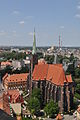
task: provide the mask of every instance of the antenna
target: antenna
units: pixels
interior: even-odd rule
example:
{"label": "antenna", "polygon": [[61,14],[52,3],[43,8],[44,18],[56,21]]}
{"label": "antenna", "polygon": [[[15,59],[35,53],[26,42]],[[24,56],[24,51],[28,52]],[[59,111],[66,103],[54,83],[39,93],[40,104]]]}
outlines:
{"label": "antenna", "polygon": [[61,49],[62,47],[62,40],[61,42]]}
{"label": "antenna", "polygon": [[59,50],[60,48],[60,34],[59,36]]}

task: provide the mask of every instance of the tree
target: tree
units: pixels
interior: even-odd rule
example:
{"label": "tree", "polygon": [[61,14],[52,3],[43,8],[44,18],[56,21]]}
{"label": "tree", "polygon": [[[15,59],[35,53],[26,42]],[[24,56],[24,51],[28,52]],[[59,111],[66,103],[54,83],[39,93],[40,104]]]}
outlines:
{"label": "tree", "polygon": [[6,73],[11,74],[12,72],[12,68],[10,66],[6,66],[6,68],[5,68],[1,70],[0,69],[1,77],[2,78]]}
{"label": "tree", "polygon": [[32,94],[28,102],[29,110],[30,110],[32,114],[36,114],[37,116],[37,114],[40,110],[42,103],[42,97],[41,92],[39,88],[35,88],[32,90]]}
{"label": "tree", "polygon": [[74,64],[70,64],[68,67],[67,72],[66,70],[66,74],[72,74],[70,75],[75,76]]}
{"label": "tree", "polygon": [[35,97],[31,97],[28,104],[30,110],[32,114],[37,114],[39,112],[40,108],[40,104],[39,100]]}
{"label": "tree", "polygon": [[47,116],[52,117],[56,116],[54,115],[57,114],[59,111],[58,104],[56,102],[55,104],[53,100],[49,100],[51,101],[45,106],[44,110]]}
{"label": "tree", "polygon": [[75,77],[78,78],[80,77],[80,68],[76,68],[75,71]]}
{"label": "tree", "polygon": [[43,58],[43,53],[41,52],[39,52],[37,53],[38,59]]}
{"label": "tree", "polygon": [[44,59],[46,60],[48,64],[52,64],[54,61],[54,55],[46,55]]}
{"label": "tree", "polygon": [[32,94],[31,97],[36,98],[38,99],[40,103],[40,107],[42,107],[42,102],[43,104],[42,100],[42,96],[41,91],[39,88],[35,88],[32,90]]}
{"label": "tree", "polygon": [[70,56],[69,60],[72,62],[73,62],[74,58],[73,52]]}
{"label": "tree", "polygon": [[31,97],[36,98],[39,100],[40,104],[42,104],[42,97],[41,90],[39,88],[35,88],[32,90],[32,94]]}
{"label": "tree", "polygon": [[57,59],[58,63],[62,64],[63,58],[63,56],[59,55],[58,54]]}

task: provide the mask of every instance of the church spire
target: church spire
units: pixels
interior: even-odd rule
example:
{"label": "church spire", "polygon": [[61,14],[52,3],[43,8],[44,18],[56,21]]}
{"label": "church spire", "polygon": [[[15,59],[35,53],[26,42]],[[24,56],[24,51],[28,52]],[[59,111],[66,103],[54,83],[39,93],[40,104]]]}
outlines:
{"label": "church spire", "polygon": [[35,31],[35,27],[34,29],[34,33],[33,44],[33,48],[32,53],[33,55],[36,54],[36,40]]}

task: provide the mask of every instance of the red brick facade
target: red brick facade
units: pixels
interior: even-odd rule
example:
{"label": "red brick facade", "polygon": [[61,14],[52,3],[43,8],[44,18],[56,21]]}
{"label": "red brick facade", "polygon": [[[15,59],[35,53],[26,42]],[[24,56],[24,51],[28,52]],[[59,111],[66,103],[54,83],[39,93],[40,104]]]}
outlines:
{"label": "red brick facade", "polygon": [[54,65],[43,64],[41,65],[36,65],[33,72],[32,79],[32,89],[35,88],[40,88],[43,96],[43,100],[44,104],[50,100],[51,99],[52,99],[56,102],[58,102],[58,105],[60,109],[60,112],[66,111],[70,111],[72,107],[73,103],[73,94],[74,96],[73,84],[72,80],[71,75],[65,76],[65,75],[62,65],[56,65],[58,64]]}

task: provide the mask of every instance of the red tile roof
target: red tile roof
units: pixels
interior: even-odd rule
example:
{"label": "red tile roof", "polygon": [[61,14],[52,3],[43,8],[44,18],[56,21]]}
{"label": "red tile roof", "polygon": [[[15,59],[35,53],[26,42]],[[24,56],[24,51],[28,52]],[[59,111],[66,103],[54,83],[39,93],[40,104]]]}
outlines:
{"label": "red tile roof", "polygon": [[7,73],[3,76],[3,80],[7,78],[8,77],[8,73]]}
{"label": "red tile roof", "polygon": [[64,67],[57,65],[59,66],[55,65],[49,65],[47,77],[46,79],[51,81],[53,83],[57,85],[64,85],[64,82],[66,78],[65,79],[65,74],[63,68]]}
{"label": "red tile roof", "polygon": [[67,82],[72,82],[72,78],[71,75],[66,75]]}
{"label": "red tile roof", "polygon": [[35,65],[34,72],[33,70],[33,75],[32,79],[35,80],[44,80],[45,79],[52,82],[54,84],[63,86],[64,84],[64,82],[73,82],[71,80],[71,76],[67,76],[67,80],[66,78],[64,70],[62,64],[42,64],[38,65]]}
{"label": "red tile roof", "polygon": [[13,64],[11,62],[7,61],[3,62],[1,62],[2,67],[3,66],[7,66],[7,65],[11,66]]}
{"label": "red tile roof", "polygon": [[50,65],[46,64],[38,64],[40,65],[35,65],[35,67],[33,73],[33,79],[36,80],[43,80],[47,77],[48,67]]}
{"label": "red tile roof", "polygon": [[11,96],[11,103],[12,103],[18,98],[20,94],[18,90],[9,90],[7,91],[9,96]]}
{"label": "red tile roof", "polygon": [[3,80],[6,80],[8,82],[14,82],[27,81],[27,78],[29,74],[27,73],[20,73],[22,74],[18,74],[8,75],[6,74],[3,78]]}
{"label": "red tile roof", "polygon": [[0,97],[0,109],[4,110],[4,111],[10,115],[10,110],[9,99],[6,93],[3,93],[2,97]]}

